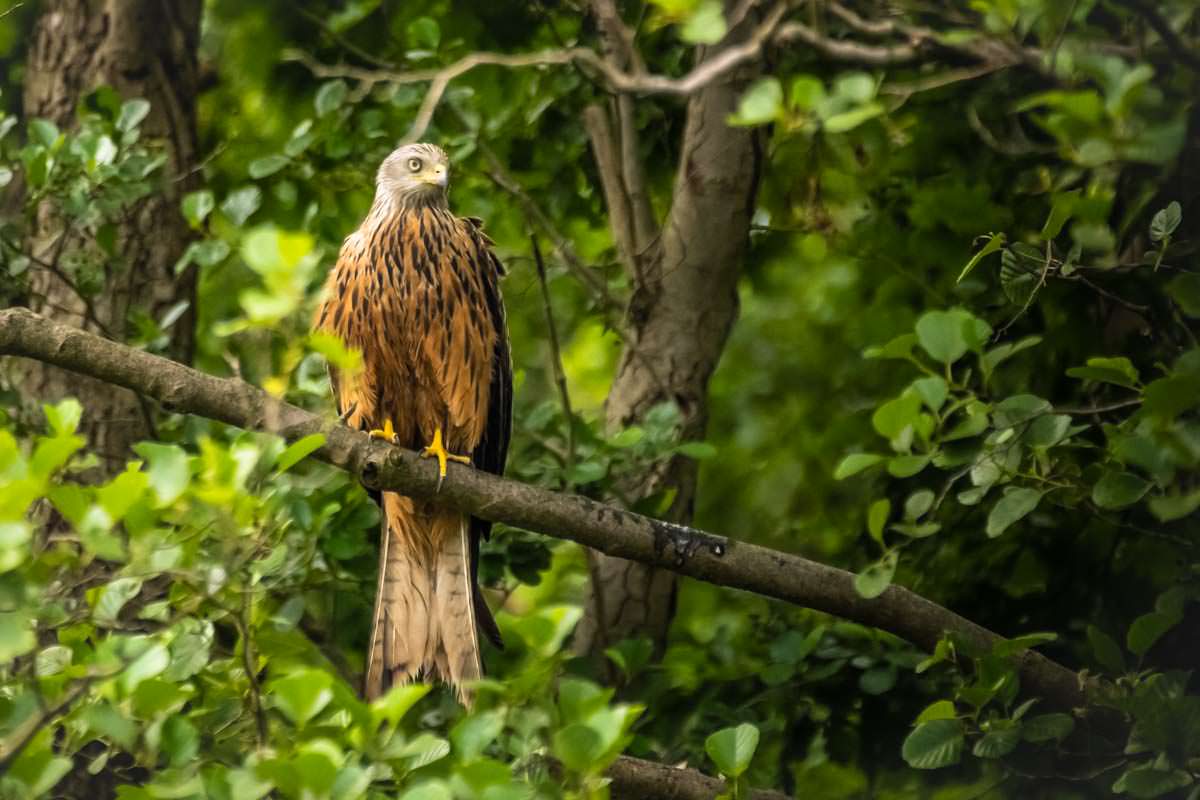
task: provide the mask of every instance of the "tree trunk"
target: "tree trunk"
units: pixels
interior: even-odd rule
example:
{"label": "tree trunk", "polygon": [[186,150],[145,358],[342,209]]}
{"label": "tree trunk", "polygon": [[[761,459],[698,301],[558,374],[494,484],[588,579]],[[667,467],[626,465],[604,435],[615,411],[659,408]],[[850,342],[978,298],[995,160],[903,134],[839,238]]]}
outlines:
{"label": "tree trunk", "polygon": [[[29,305],[39,313],[120,340],[127,339],[130,311],[138,310],[157,320],[178,301],[188,301],[190,309],[170,328],[169,356],[190,361],[194,321],[195,273],[191,269],[176,277],[172,268],[188,244],[189,232],[179,204],[196,158],[195,104],[197,88],[197,48],[202,0],[43,0],[29,50],[24,91],[24,115],[49,119],[64,130],[73,126],[77,105],[97,86],[109,85],[125,99],[145,98],[152,106],[141,126],[142,141],[160,143],[168,159],[162,170],[162,189],[131,206],[117,225],[117,258],[105,258],[92,239],[95,231],[65,230],[63,221],[48,203],[37,209],[25,246],[36,262],[30,272]],[[20,364],[17,387],[26,405],[36,408],[69,395],[78,398],[85,408],[81,429],[101,458],[100,475],[122,468],[131,444],[154,433],[150,410],[129,391],[38,364]],[[60,267],[64,255],[75,251],[103,261],[104,287],[86,303]]]}
{"label": "tree trunk", "polygon": [[[156,191],[126,208],[116,224],[116,257],[108,258],[93,239],[97,231],[67,225],[50,202],[40,204],[29,227],[24,248],[35,258],[29,277],[29,307],[56,320],[121,341],[129,339],[131,313],[137,311],[158,321],[176,302],[187,301],[188,309],[170,328],[166,354],[180,361],[191,361],[196,281],[194,268],[176,276],[173,267],[186,248],[190,235],[179,205],[196,160],[197,49],[202,0],[44,0],[31,37],[24,89],[25,118],[44,117],[66,131],[74,126],[77,106],[96,88],[107,84],[124,99],[144,98],[151,108],[141,125],[141,142],[161,147],[167,158]],[[23,406],[31,412],[70,395],[80,400],[84,410],[80,428],[101,463],[87,476],[96,481],[123,469],[133,443],[155,435],[151,407],[131,391],[35,362],[23,361],[12,365]],[[111,758],[98,775],[89,774],[85,767],[103,749],[96,741],[75,755],[75,768],[55,787],[59,796],[99,800],[115,796],[117,786],[144,780],[144,772],[126,755]],[[100,265],[104,284],[85,300],[62,267],[74,253]]]}
{"label": "tree trunk", "polygon": [[[660,232],[644,232],[648,209],[636,159],[631,110],[614,101],[607,112],[591,108],[588,120],[618,246],[630,270],[635,288],[627,312],[624,348],[605,408],[609,429],[619,429],[638,422],[652,406],[673,401],[682,413],[682,440],[703,438],[707,420],[708,382],[716,367],[737,313],[737,283],[746,251],[759,170],[759,141],[752,129],[728,127],[726,121],[759,68],[753,65],[710,85],[690,99],[671,206]],[[589,551],[592,582],[585,615],[575,637],[578,649],[595,654],[626,637],[649,636],[660,656],[673,613],[677,581],[676,574]],[[676,456],[627,488],[631,497],[642,497],[664,490],[675,492],[667,518],[687,523],[693,512],[698,467],[693,460]],[[701,60],[740,40],[757,21],[747,19],[716,48],[699,52]]]}

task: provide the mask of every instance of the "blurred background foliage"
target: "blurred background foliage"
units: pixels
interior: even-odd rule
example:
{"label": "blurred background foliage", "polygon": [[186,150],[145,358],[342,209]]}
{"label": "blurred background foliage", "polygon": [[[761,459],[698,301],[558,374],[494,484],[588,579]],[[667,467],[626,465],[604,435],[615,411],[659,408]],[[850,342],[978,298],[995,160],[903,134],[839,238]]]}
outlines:
{"label": "blurred background foliage", "polygon": [[[0,782],[5,797],[52,795],[81,752],[92,772],[115,769],[122,797],[361,797],[604,797],[601,772],[620,752],[721,773],[738,781],[820,798],[1193,797],[1200,768],[1197,583],[1200,352],[1196,348],[1200,72],[1157,38],[1133,1],[975,0],[966,4],[863,3],[939,25],[944,41],[993,39],[1036,50],[1030,65],[971,76],[920,65],[883,69],[842,64],[800,44],[772,50],[768,76],[750,88],[731,124],[765,127],[766,147],[737,324],[712,386],[707,441],[680,444],[674,406],[658,407],[641,427],[605,432],[602,408],[617,360],[624,285],[581,115],[600,90],[577,69],[480,67],[452,83],[427,135],[451,154],[453,209],[483,218],[502,258],[518,388],[510,477],[600,497],[678,447],[703,463],[696,526],[852,569],[865,596],[897,582],[1007,636],[1046,632],[1028,641],[1059,662],[1112,680],[1098,702],[1137,725],[1127,741],[1098,738],[1043,702],[1029,710],[1007,653],[972,653],[948,639],[932,659],[888,635],[708,584],[683,583],[665,657],[652,664],[650,642],[631,639],[609,649],[617,683],[602,690],[599,669],[563,647],[578,616],[587,570],[578,548],[502,527],[486,548],[482,573],[510,648],[485,654],[492,680],[468,716],[441,690],[404,689],[368,707],[354,697],[374,588],[377,512],[354,481],[275,441],[196,418],[165,414],[136,466],[100,487],[76,480],[88,465],[70,402],[32,414],[9,403],[0,437],[1,727],[9,743],[77,690],[86,697],[31,740]],[[306,334],[323,275],[371,202],[375,166],[408,128],[426,85],[315,78],[311,63],[422,70],[479,50],[520,52],[596,40],[592,20],[570,3],[207,0],[203,16],[199,186],[180,207],[196,236],[178,268],[199,266],[195,366],[211,373],[240,376],[296,403],[331,415],[323,360],[347,356]],[[22,225],[46,197],[102,243],[105,224],[166,176],[138,131],[138,100],[97,91],[70,132],[20,116],[22,64],[37,3],[20,3],[0,15],[0,185],[19,178],[25,191],[2,221],[0,288],[6,305],[22,300]],[[659,74],[685,71],[693,44],[721,34],[719,3],[664,0],[629,8],[648,67]],[[548,286],[574,418],[561,409],[524,198],[530,198],[604,282],[609,299],[581,284],[543,237]],[[677,100],[638,102],[644,161],[656,213],[667,211],[683,115]],[[1200,17],[1190,0],[1146,4],[1195,50]],[[134,344],[161,351],[174,318],[130,320]],[[46,540],[26,513],[46,497],[73,532]],[[81,293],[95,291],[95,252],[65,261]]]}

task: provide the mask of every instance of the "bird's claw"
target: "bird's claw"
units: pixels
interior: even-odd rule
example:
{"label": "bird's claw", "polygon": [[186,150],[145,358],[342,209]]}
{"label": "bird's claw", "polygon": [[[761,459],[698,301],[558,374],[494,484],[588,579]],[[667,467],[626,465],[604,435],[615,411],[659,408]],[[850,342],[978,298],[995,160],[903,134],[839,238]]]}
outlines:
{"label": "bird's claw", "polygon": [[456,461],[468,465],[472,463],[470,457],[451,453],[444,448],[441,428],[436,428],[432,443],[422,450],[421,457],[434,457],[438,460],[439,474],[437,489],[439,491],[446,475],[448,461]]}
{"label": "bird's claw", "polygon": [[389,419],[385,421],[382,429],[373,429],[367,432],[369,437],[375,439],[382,439],[394,444],[398,442],[398,437],[394,429],[392,421]]}

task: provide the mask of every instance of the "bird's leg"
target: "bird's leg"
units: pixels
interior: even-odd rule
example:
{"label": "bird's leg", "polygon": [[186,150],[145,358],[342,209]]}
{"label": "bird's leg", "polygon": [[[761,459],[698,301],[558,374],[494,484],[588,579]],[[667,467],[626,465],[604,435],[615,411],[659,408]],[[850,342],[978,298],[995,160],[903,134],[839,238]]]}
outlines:
{"label": "bird's leg", "polygon": [[472,463],[469,456],[450,453],[444,448],[442,430],[439,426],[435,431],[432,443],[424,448],[421,453],[422,457],[433,457],[437,459],[439,468],[438,490],[446,475],[447,469],[447,461],[452,460],[469,465]]}
{"label": "bird's leg", "polygon": [[391,419],[386,419],[382,429],[373,429],[367,432],[370,438],[383,439],[392,443],[397,443],[398,438],[393,426]]}

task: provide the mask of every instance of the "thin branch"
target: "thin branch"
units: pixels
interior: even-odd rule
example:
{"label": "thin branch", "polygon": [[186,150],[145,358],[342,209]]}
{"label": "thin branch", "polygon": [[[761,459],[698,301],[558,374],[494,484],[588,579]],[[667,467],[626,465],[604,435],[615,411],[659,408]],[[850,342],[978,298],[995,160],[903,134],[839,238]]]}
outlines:
{"label": "thin branch", "polygon": [[[723,780],[707,776],[695,770],[678,768],[624,755],[611,766],[606,774],[612,779],[613,796],[619,800],[626,798],[665,800],[709,800],[728,791],[728,787]],[[787,800],[787,795],[780,792],[768,790],[752,790],[746,794],[747,800]]]}
{"label": "thin branch", "polygon": [[610,219],[610,227],[617,250],[631,275],[638,278],[637,259],[638,248],[634,240],[634,221],[629,195],[624,188],[622,156],[614,134],[609,115],[600,104],[592,104],[584,110],[583,119],[595,160]]}
{"label": "thin branch", "polygon": [[1160,37],[1165,45],[1177,59],[1193,70],[1200,71],[1200,57],[1194,44],[1185,43],[1171,27],[1169,23],[1153,5],[1143,0],[1117,0],[1122,4],[1138,13]]}
{"label": "thin branch", "polygon": [[567,449],[565,457],[565,486],[572,486],[570,476],[574,469],[575,453],[575,419],[572,409],[565,373],[563,368],[560,345],[556,322],[554,317],[544,261],[538,243],[536,234],[530,234],[530,240],[542,296],[551,356],[552,370],[567,424]]}
{"label": "thin branch", "polygon": [[850,27],[860,32],[871,36],[882,37],[894,35],[899,32],[895,20],[869,20],[865,19],[852,10],[837,2],[830,2],[827,7],[828,11],[839,18]]}
{"label": "thin branch", "polygon": [[590,70],[614,92],[641,95],[688,96],[725,75],[736,67],[756,57],[775,34],[787,9],[781,4],[742,44],[727,48],[680,78],[654,74],[627,71],[616,67],[589,48],[582,47],[513,54],[490,52],[472,53],[446,66],[433,69],[403,71],[323,64],[302,51],[290,50],[284,54],[284,59],[300,63],[317,77],[350,79],[360,82],[359,93],[364,94],[377,84],[405,85],[415,83],[430,83],[429,87],[413,122],[402,141],[414,141],[424,135],[435,111],[451,81],[480,66],[496,66],[516,68],[573,64]]}
{"label": "thin branch", "polygon": [[40,731],[70,709],[96,679],[94,676],[83,679],[73,687],[60,702],[53,707],[43,710],[40,715],[31,717],[19,726],[4,740],[0,742],[0,775],[5,774],[10,766],[19,756]]}
{"label": "thin branch", "polygon": [[[1002,641],[1000,636],[896,584],[874,599],[863,598],[855,591],[854,574],[791,554],[650,518],[575,495],[557,493],[452,463],[446,480],[439,479],[437,466],[412,451],[390,445],[282,401],[241,380],[214,377],[168,360],[38,316],[25,308],[0,310],[0,354],[32,358],[140,392],[175,411],[194,414],[243,428],[277,434],[290,441],[321,432],[326,440],[313,456],[357,476],[367,487],[437,501],[481,518],[577,542],[611,556],[636,561],[723,586],[741,589],[823,612],[892,633],[929,652],[949,631],[985,650]],[[1072,708],[1087,705],[1087,690],[1094,682],[1036,652],[1027,650],[1018,659],[1022,685],[1054,706]]]}

